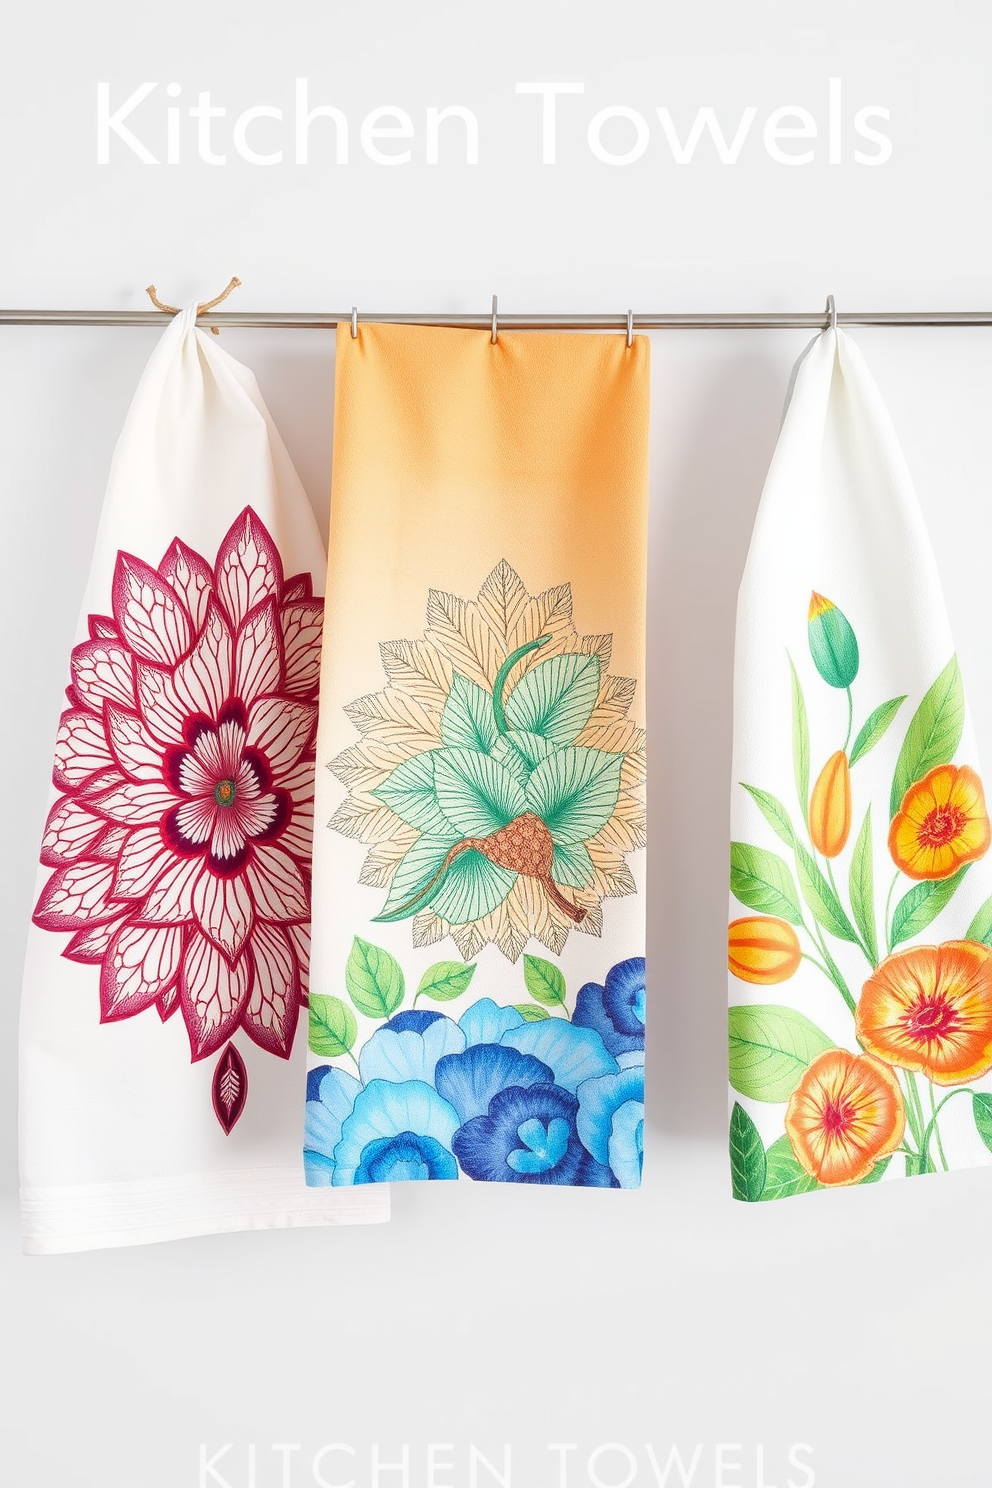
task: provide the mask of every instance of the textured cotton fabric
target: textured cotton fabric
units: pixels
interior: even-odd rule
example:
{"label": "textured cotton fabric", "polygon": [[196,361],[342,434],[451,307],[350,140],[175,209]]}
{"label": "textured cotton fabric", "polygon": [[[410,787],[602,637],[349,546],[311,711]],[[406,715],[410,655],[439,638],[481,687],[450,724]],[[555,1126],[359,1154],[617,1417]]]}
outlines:
{"label": "textured cotton fabric", "polygon": [[859,350],[843,333],[828,331],[814,341],[801,362],[759,511],[740,593],[736,661],[730,969],[731,1164],[735,1196],[755,1200],[981,1164],[992,1161],[992,879],[984,789],[940,583],[913,485],[881,398]]}
{"label": "textured cotton fabric", "polygon": [[635,1187],[640,1181],[643,1124],[644,968],[644,629],[649,344],[642,338],[499,334],[370,325],[338,332],[334,467],[316,804],[313,985],[306,1133],[307,1182],[344,1188],[401,1178]]}
{"label": "textured cotton fabric", "polygon": [[311,509],[250,373],[196,326],[193,305],[169,324],[142,377],[115,454],[68,677],[69,685],[55,750],[54,798],[46,825],[22,1001],[20,1137],[24,1248],[37,1253],[114,1246],[216,1231],[386,1219],[388,1191],[364,1195],[307,1192],[299,1154],[305,1037],[295,1038],[308,975],[313,780],[324,555]]}

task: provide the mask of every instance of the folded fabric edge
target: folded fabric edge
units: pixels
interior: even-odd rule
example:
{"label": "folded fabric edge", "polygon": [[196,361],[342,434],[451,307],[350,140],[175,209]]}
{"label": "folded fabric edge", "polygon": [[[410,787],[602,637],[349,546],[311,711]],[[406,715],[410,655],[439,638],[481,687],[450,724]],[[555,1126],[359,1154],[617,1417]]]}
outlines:
{"label": "folded fabric edge", "polygon": [[160,1242],[216,1233],[302,1227],[381,1223],[391,1217],[388,1186],[357,1192],[306,1189],[299,1169],[290,1167],[200,1176],[171,1178],[153,1181],[20,1189],[22,1250],[24,1254],[55,1254]]}

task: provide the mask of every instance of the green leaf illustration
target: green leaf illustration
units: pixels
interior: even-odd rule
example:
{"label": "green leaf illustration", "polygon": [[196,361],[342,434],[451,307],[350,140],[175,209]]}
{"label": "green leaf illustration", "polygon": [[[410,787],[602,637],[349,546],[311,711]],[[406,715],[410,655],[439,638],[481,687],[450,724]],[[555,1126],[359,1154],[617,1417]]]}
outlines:
{"label": "green leaf illustration", "polygon": [[434,750],[434,779],[438,802],[443,815],[464,837],[486,836],[500,829],[528,809],[526,797],[518,781],[489,755],[463,748]]}
{"label": "green leaf illustration", "polygon": [[566,999],[566,982],[561,970],[553,963],[545,959],[532,955],[524,955],[524,978],[526,987],[532,998],[537,1002],[547,1006],[564,1006]]}
{"label": "green leaf illustration", "polygon": [[992,1095],[985,1092],[975,1092],[972,1098],[972,1106],[974,1122],[979,1136],[988,1150],[992,1151]]}
{"label": "green leaf illustration", "polygon": [[356,936],[345,968],[345,983],[354,1006],[365,1016],[379,1020],[388,1019],[402,1002],[405,988],[404,975],[398,962],[388,951]]}
{"label": "green leaf illustration", "polygon": [[849,879],[850,902],[855,922],[872,965],[876,965],[879,959],[875,916],[873,854],[871,827],[871,809],[869,805],[853,851]]}
{"label": "green leaf illustration", "polygon": [[554,746],[541,736],[523,731],[498,736],[490,752],[493,758],[506,769],[525,787],[534,768],[554,750]]}
{"label": "green leaf illustration", "polygon": [[431,965],[424,973],[418,986],[416,997],[424,996],[436,1001],[448,1001],[456,999],[466,991],[476,970],[476,963],[467,965],[456,961],[443,961]]}
{"label": "green leaf illustration", "polygon": [[454,672],[451,689],[441,714],[440,729],[443,745],[451,747],[463,747],[473,751],[486,753],[492,749],[498,733],[492,697],[490,693],[460,673]]}
{"label": "green leaf illustration", "polygon": [[859,665],[859,651],[855,634],[845,615],[830,601],[814,593],[808,625],[808,639],[812,658],[821,677],[831,686],[838,689],[847,689],[856,677]]}
{"label": "green leaf illustration", "polygon": [[893,947],[920,934],[951,900],[970,865],[966,865],[948,879],[934,881],[930,880],[917,883],[897,902],[893,913],[891,943]]}
{"label": "green leaf illustration", "polygon": [[983,943],[992,947],[992,896],[979,907],[965,934],[966,939]]}
{"label": "green leaf illustration", "polygon": [[617,805],[624,755],[583,747],[562,747],[540,763],[531,776],[526,789],[527,806],[545,822],[556,843],[570,845],[588,841],[607,823]]}
{"label": "green leaf illustration", "polygon": [[790,655],[789,659],[792,687],[792,737],[794,772],[798,796],[804,818],[808,812],[809,804],[810,749],[808,717],[801,683],[794,664]]}
{"label": "green leaf illustration", "polygon": [[796,1158],[787,1135],[783,1134],[770,1145],[766,1152],[766,1181],[760,1197],[764,1201],[768,1201],[814,1191],[821,1187],[817,1180],[807,1173]]}
{"label": "green leaf illustration", "polygon": [[745,906],[757,912],[776,916],[797,925],[803,922],[793,877],[789,867],[779,855],[745,843],[731,842],[730,888],[733,895]]}
{"label": "green leaf illustration", "polygon": [[836,1045],[820,1029],[798,1011],[781,1005],[738,1005],[729,1009],[729,1063],[730,1083],[740,1094],[759,1101],[777,1103],[786,1101],[813,1059]]}
{"label": "green leaf illustration", "polygon": [[451,824],[447,822],[439,805],[434,782],[434,763],[437,751],[427,751],[401,763],[371,792],[374,798],[386,805],[407,824],[430,836],[445,836],[451,829]]}
{"label": "green leaf illustration", "polygon": [[386,901],[376,920],[386,923],[407,917],[428,902],[424,896],[428,887],[441,873],[446,857],[460,839],[454,829],[449,827],[446,835],[435,837],[424,834],[408,849],[394,871]]}
{"label": "green leaf illustration", "polygon": [[506,718],[511,728],[541,735],[557,744],[573,744],[591,716],[600,688],[600,663],[597,657],[577,652],[552,657],[533,666],[524,673],[505,701]]}
{"label": "green leaf illustration", "polygon": [[551,872],[552,879],[558,884],[578,888],[589,886],[595,881],[595,870],[589,853],[584,843],[569,844],[559,843],[554,848]]}
{"label": "green leaf illustration", "polygon": [[541,1021],[549,1018],[549,1013],[544,1007],[531,1003],[525,1004],[513,1005],[515,1010],[521,1015],[525,1022],[532,1022]]}
{"label": "green leaf illustration", "polygon": [[757,1201],[761,1198],[766,1178],[766,1161],[764,1148],[758,1131],[749,1115],[739,1104],[735,1102],[730,1119],[730,1150],[732,1189],[735,1198],[751,1202]]}
{"label": "green leaf illustration", "polygon": [[872,712],[857,735],[850,753],[849,764],[852,766],[865,755],[880,741],[892,722],[900,706],[907,698],[903,695],[882,704]]}
{"label": "green leaf illustration", "polygon": [[351,1008],[337,997],[311,993],[309,1001],[308,1041],[310,1049],[317,1055],[334,1058],[344,1056],[352,1050],[357,1038],[357,1022]]}
{"label": "green leaf illustration", "polygon": [[844,910],[836,893],[808,851],[797,841],[796,849],[798,878],[803,897],[818,922],[835,937],[857,944],[858,939],[857,932]]}
{"label": "green leaf illustration", "polygon": [[468,850],[457,856],[427,901],[439,916],[453,925],[472,923],[490,913],[506,899],[516,880],[516,874],[494,863],[475,850]]}
{"label": "green leaf illustration", "polygon": [[796,841],[795,832],[788,812],[782,803],[774,795],[759,788],[742,782],[743,787],[753,798],[770,826],[787,846],[793,847]]}
{"label": "green leaf illustration", "polygon": [[910,785],[924,777],[932,768],[951,761],[960,743],[964,727],[965,703],[957,657],[952,658],[925,695],[910,723],[896,763],[890,798],[890,818],[895,816]]}

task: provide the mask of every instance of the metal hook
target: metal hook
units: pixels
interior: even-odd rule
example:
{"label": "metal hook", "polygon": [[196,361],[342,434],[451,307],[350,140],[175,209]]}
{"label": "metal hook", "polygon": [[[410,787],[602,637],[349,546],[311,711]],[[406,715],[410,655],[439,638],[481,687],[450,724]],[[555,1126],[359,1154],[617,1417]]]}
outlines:
{"label": "metal hook", "polygon": [[630,308],[627,313],[626,332],[626,344],[627,348],[632,347],[634,334],[633,321],[633,312]]}
{"label": "metal hook", "polygon": [[838,329],[837,314],[834,295],[827,295],[826,306],[826,314],[828,318],[827,328],[833,331]]}
{"label": "metal hook", "polygon": [[351,333],[352,339],[358,339],[358,313],[357,306],[353,305],[351,313]]}
{"label": "metal hook", "polygon": [[498,304],[497,297],[494,293],[492,300],[491,344],[496,346],[498,339],[498,321],[497,306]]}

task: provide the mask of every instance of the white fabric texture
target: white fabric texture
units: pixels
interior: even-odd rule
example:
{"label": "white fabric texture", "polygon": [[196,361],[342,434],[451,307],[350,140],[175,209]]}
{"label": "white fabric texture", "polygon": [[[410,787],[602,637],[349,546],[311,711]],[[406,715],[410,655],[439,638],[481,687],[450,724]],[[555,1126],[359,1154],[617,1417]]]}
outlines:
{"label": "white fabric texture", "polygon": [[734,1194],[749,1201],[988,1163],[992,1144],[992,911],[988,821],[976,750],[937,568],[909,472],[876,385],[857,346],[841,332],[826,331],[801,359],[761,502],[740,590],[736,650],[731,872],[730,997],[731,1158]]}
{"label": "white fabric texture", "polygon": [[232,1230],[387,1220],[389,1190],[307,1190],[302,1171],[299,1091],[305,1064],[314,737],[325,555],[309,503],[250,372],[195,326],[195,304],[171,321],[147,364],[116,449],[70,668],[68,699],[57,739],[53,803],[46,827],[22,999],[20,1117],[23,1244],[28,1253],[68,1251]]}

